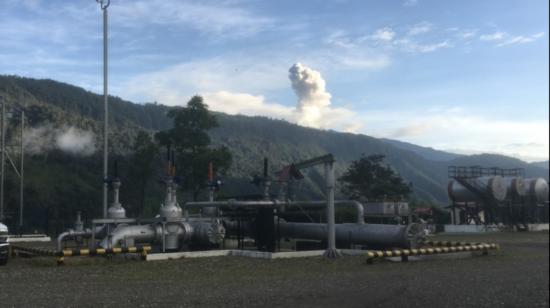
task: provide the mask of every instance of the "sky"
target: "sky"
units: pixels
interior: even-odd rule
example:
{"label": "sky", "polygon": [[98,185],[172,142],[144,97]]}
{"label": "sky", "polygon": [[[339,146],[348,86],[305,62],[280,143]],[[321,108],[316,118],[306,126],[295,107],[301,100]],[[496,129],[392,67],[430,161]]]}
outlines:
{"label": "sky", "polygon": [[[499,153],[530,161],[547,160],[549,155],[549,21],[547,0],[465,0],[461,1],[423,0],[393,0],[383,1],[351,0],[259,1],[254,0],[196,1],[172,0],[111,0],[109,8],[109,93],[137,103],[156,102],[168,105],[183,105],[195,94],[202,95],[211,109],[231,114],[260,115],[286,120],[306,126],[394,139],[458,153]],[[97,93],[102,93],[102,20],[100,6],[94,0],[0,0],[0,74],[52,79],[76,85]]]}

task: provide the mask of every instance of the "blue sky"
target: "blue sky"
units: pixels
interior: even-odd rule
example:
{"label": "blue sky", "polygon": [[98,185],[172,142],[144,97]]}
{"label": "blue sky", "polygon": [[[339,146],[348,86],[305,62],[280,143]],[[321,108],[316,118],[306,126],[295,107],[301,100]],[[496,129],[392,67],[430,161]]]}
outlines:
{"label": "blue sky", "polygon": [[[397,139],[435,148],[463,153],[502,153],[531,161],[548,159],[549,81],[548,0],[515,1],[493,0],[478,1],[404,0],[387,1],[339,0],[279,1],[232,0],[222,1],[144,0],[112,0],[110,8],[110,93],[135,102],[157,102],[170,105],[184,104],[193,94],[202,94],[212,109],[234,114],[261,115],[284,119],[309,126]],[[0,73],[59,80],[80,86],[98,93],[102,92],[102,23],[100,9],[94,0],[3,0],[0,15]],[[294,77],[288,71],[296,63],[301,63]]]}

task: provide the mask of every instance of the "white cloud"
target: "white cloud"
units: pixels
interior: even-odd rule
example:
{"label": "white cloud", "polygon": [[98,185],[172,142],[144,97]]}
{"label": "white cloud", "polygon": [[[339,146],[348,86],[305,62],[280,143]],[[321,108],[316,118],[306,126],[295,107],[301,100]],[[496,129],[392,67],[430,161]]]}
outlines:
{"label": "white cloud", "polygon": [[328,35],[328,37],[324,40],[326,44],[328,44],[336,47],[347,48],[352,48],[356,46],[354,42],[348,37],[344,31],[338,30],[339,31],[334,31]]}
{"label": "white cloud", "polygon": [[498,41],[503,39],[508,35],[504,32],[501,32],[500,31],[490,34],[481,35],[479,38],[480,40],[485,41]]}
{"label": "white cloud", "polygon": [[372,36],[373,39],[381,41],[390,41],[394,38],[396,34],[391,28],[387,27],[376,30],[376,31]]}
{"label": "white cloud", "polygon": [[395,40],[395,45],[402,49],[403,51],[415,53],[427,53],[435,51],[442,48],[449,48],[453,46],[449,41],[445,41],[437,43],[425,44],[421,44],[411,40],[407,39]]}
{"label": "white cloud", "polygon": [[429,32],[431,31],[433,26],[431,23],[425,21],[416,24],[410,27],[409,32],[408,30],[408,35],[413,36]]}
{"label": "white cloud", "polygon": [[226,91],[219,91],[212,93],[205,93],[203,96],[210,109],[230,114],[238,114],[252,116],[267,116],[278,119],[293,120],[293,108],[275,103],[266,102],[264,96],[256,96],[246,93],[234,93]]}
{"label": "white cloud", "polygon": [[254,57],[247,58],[236,55],[227,56],[223,57],[208,58],[192,62],[186,62],[178,64],[153,72],[138,75],[125,82],[119,91],[124,96],[136,101],[158,101],[164,104],[173,105],[181,105],[186,103],[190,96],[196,93],[215,93],[219,91],[226,91],[234,93],[263,93],[271,90],[282,89],[288,87],[288,82],[286,78],[287,63],[275,57],[271,58],[270,63],[259,61]]}
{"label": "white cloud", "polygon": [[445,109],[396,111],[392,110],[373,110],[359,116],[365,120],[366,125],[363,131],[368,134],[380,137],[394,138],[421,145],[430,146],[435,148],[474,153],[498,153],[531,160],[541,159],[548,159],[549,145],[549,124],[547,120],[506,120],[474,115],[460,109],[451,108]]}
{"label": "white cloud", "polygon": [[458,37],[464,39],[468,39],[473,37],[476,36],[477,32],[477,30],[464,30],[466,31],[462,31],[457,34]]}
{"label": "white cloud", "polygon": [[540,32],[529,36],[516,36],[509,39],[497,45],[499,47],[516,44],[521,44],[533,42],[539,38],[541,38],[545,34],[544,32]]}
{"label": "white cloud", "polygon": [[111,10],[117,14],[117,19],[127,27],[145,27],[152,24],[167,25],[180,25],[183,27],[190,27],[203,33],[216,35],[216,37],[244,37],[256,34],[272,27],[275,22],[272,18],[261,16],[242,7],[233,6],[229,3],[204,1],[200,2],[190,2],[175,0],[138,0],[121,3],[113,2]]}
{"label": "white cloud", "polygon": [[403,6],[408,7],[416,6],[418,4],[418,0],[406,0],[403,2]]}
{"label": "white cloud", "polygon": [[389,135],[389,137],[394,138],[399,138],[415,136],[423,135],[433,127],[431,124],[427,123],[412,123],[405,126],[397,128],[392,132]]}

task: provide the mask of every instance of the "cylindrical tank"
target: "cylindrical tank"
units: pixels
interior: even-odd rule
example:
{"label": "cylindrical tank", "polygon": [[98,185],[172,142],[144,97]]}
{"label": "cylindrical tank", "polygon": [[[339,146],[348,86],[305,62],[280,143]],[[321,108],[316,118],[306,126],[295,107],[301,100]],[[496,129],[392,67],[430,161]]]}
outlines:
{"label": "cylindrical tank", "polygon": [[461,184],[459,183],[455,180],[450,180],[447,189],[449,198],[453,201],[456,202],[474,202],[479,201],[479,199],[476,195]]}
{"label": "cylindrical tank", "polygon": [[[337,243],[348,243],[388,247],[414,248],[418,246],[423,242],[425,234],[423,229],[419,224],[403,225],[367,224],[344,223],[335,225],[336,239]],[[279,232],[282,237],[301,239],[327,240],[327,224],[319,223],[297,223],[281,222],[279,226]]]}
{"label": "cylindrical tank", "polygon": [[533,197],[537,203],[543,203],[548,201],[549,195],[549,189],[548,184],[545,179],[541,178],[530,178],[524,180],[526,184],[527,190],[527,195]]}
{"label": "cylindrical tank", "polygon": [[523,179],[519,177],[504,177],[503,180],[505,181],[507,189],[508,195],[509,196],[521,196],[519,197],[525,196],[527,192],[527,188]]}
{"label": "cylindrical tank", "polygon": [[[497,176],[485,176],[467,180],[469,184],[485,193],[488,193],[492,197],[498,201],[502,201],[505,200],[507,193],[506,183],[501,176],[495,175]],[[448,192],[449,198],[455,202],[472,202],[479,201],[478,195],[455,180],[451,180],[448,185]]]}

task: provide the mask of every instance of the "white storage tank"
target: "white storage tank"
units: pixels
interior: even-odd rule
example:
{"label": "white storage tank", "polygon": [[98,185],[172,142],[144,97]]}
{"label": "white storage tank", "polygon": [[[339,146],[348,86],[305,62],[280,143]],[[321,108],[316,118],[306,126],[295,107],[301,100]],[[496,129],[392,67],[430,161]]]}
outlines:
{"label": "white storage tank", "polygon": [[518,196],[521,197],[526,196],[527,192],[527,189],[525,181],[520,177],[505,177],[503,178],[506,184],[508,195],[510,197],[514,196]]}
{"label": "white storage tank", "polygon": [[525,180],[527,191],[527,195],[533,197],[537,203],[544,203],[548,201],[549,191],[548,184],[545,179],[541,178],[530,178]]}
{"label": "white storage tank", "polygon": [[[497,176],[485,176],[466,180],[472,185],[477,187],[478,186],[498,201],[501,201],[505,200],[507,193],[507,188],[504,180],[501,176],[495,175]],[[479,197],[473,192],[455,180],[451,180],[448,185],[448,195],[451,200],[455,202],[473,202],[480,201]]]}

